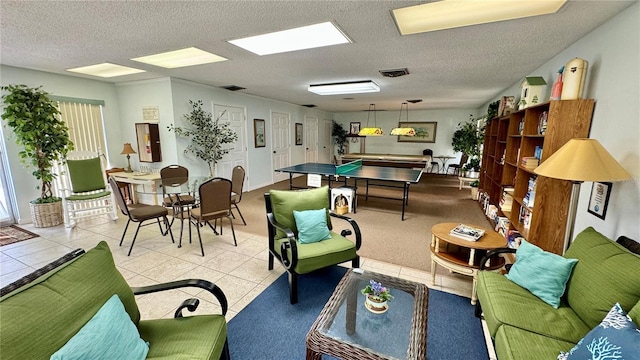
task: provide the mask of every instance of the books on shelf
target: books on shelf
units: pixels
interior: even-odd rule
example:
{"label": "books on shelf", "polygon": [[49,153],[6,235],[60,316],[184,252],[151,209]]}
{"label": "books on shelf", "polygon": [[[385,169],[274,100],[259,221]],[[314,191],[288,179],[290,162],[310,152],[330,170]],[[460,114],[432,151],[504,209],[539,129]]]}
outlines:
{"label": "books on shelf", "polygon": [[541,146],[536,146],[534,150],[534,157],[540,161],[542,157],[543,149]]}
{"label": "books on shelf", "polygon": [[450,231],[450,235],[466,240],[472,241],[476,241],[480,239],[484,235],[485,231],[480,228],[476,228],[463,224],[459,224]]}
{"label": "books on shelf", "polygon": [[523,167],[530,170],[535,169],[539,164],[539,159],[535,157],[522,157],[520,162]]}
{"label": "books on shelf", "polygon": [[516,230],[508,230],[506,234],[507,242],[509,248],[513,248],[517,249],[520,245],[522,240],[524,239],[520,233]]}
{"label": "books on shelf", "polygon": [[508,187],[504,188],[502,196],[500,200],[500,207],[503,212],[511,212],[512,208],[513,200],[513,194],[514,188],[512,187]]}
{"label": "books on shelf", "polygon": [[530,208],[534,208],[536,189],[537,181],[537,177],[531,177],[528,183],[527,192],[523,199],[523,204]]}

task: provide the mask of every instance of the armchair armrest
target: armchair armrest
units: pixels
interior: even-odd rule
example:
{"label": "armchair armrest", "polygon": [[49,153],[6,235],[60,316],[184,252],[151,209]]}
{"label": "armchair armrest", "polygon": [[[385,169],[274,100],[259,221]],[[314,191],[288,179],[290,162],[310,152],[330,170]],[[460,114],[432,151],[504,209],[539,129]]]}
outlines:
{"label": "armchair armrest", "polygon": [[[288,270],[294,268],[297,264],[298,255],[297,254],[297,244],[294,232],[290,229],[286,228],[275,220],[273,213],[269,212],[267,216],[268,221],[272,227],[278,229],[282,231],[286,234],[288,241],[281,244],[281,251],[280,253],[283,266]],[[291,249],[292,259],[289,259],[287,249]],[[275,233],[273,229],[269,229]]]}
{"label": "armchair armrest", "polygon": [[[226,315],[228,307],[228,303],[225,295],[219,287],[213,283],[205,280],[197,279],[187,279],[164,283],[139,287],[131,287],[132,290],[135,295],[140,295],[187,287],[195,287],[203,289],[212,294],[218,301],[222,309],[222,315]],[[175,317],[182,317],[182,309],[186,307],[191,312],[195,311],[199,303],[198,299],[189,299],[184,301],[180,307],[176,310]]]}
{"label": "armchair armrest", "polygon": [[[347,216],[341,215],[331,212],[330,211],[330,216],[333,217],[347,221],[351,226],[354,232],[355,232],[356,242],[356,249],[359,250],[362,240],[361,232],[357,223],[355,220]],[[351,235],[351,234],[350,230],[342,230],[341,235],[346,237],[347,235]]]}
{"label": "armchair armrest", "polygon": [[[510,248],[499,248],[501,249],[497,249],[489,251],[481,260],[480,265],[480,270],[484,270],[485,268],[485,264],[492,258],[504,253],[516,253],[516,249]],[[507,270],[509,269],[507,266]]]}

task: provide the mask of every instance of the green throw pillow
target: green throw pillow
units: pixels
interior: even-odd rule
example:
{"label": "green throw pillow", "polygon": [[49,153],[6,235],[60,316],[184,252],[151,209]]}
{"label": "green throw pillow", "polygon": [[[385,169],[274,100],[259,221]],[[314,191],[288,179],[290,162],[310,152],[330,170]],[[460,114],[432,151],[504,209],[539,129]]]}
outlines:
{"label": "green throw pillow", "polygon": [[516,260],[506,277],[520,286],[528,290],[543,301],[557,309],[559,306],[561,296],[565,293],[566,284],[578,259],[568,259],[556,254],[546,252],[538,247],[523,240],[520,246],[516,252]]}
{"label": "green throw pillow", "polygon": [[327,225],[326,218],[327,209],[323,208],[324,209],[299,211],[295,210],[293,212],[297,229],[298,229],[298,242],[305,244],[312,243],[332,238]]}
{"label": "green throw pillow", "polygon": [[51,360],[88,359],[96,360],[123,359],[145,359],[149,350],[149,345],[141,339],[138,330],[127,313],[118,295],[113,295],[83,327],[61,348],[51,356]]}

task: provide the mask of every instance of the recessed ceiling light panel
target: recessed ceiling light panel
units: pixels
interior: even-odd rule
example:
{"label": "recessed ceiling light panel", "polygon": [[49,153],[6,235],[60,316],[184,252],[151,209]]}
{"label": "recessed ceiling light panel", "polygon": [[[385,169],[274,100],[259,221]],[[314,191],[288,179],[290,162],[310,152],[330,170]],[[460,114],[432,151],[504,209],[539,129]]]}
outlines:
{"label": "recessed ceiling light panel", "polygon": [[329,22],[322,23],[285,30],[266,34],[228,41],[230,43],[261,56],[266,55],[320,47],[347,43],[351,42],[342,31],[337,28],[333,23]]}
{"label": "recessed ceiling light panel", "polygon": [[425,32],[501,21],[533,16],[555,13],[562,7],[566,0],[532,0],[528,1],[518,0],[485,0],[481,1],[459,0],[443,0],[429,3],[392,10],[392,14],[399,30],[402,35],[406,35]]}
{"label": "recessed ceiling light panel", "polygon": [[152,55],[134,58],[131,60],[165,68],[176,68],[199,65],[223,61],[228,60],[225,58],[194,47],[184,49],[166,52]]}
{"label": "recessed ceiling light panel", "polygon": [[74,72],[89,75],[108,78],[109,77],[113,77],[145,72],[144,70],[129,67],[108,63],[99,64],[82,67],[67,69],[66,71]]}
{"label": "recessed ceiling light panel", "polygon": [[331,95],[348,94],[361,93],[380,92],[380,87],[374,82],[369,80],[367,81],[343,82],[342,83],[314,84],[309,85],[308,91],[321,95]]}

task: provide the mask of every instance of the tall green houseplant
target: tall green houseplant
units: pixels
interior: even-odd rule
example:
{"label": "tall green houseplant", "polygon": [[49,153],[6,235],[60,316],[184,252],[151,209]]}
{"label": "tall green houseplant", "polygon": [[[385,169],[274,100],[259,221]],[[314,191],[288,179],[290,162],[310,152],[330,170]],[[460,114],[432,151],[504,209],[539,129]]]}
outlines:
{"label": "tall green houseplant", "polygon": [[[53,195],[52,182],[56,176],[52,169],[53,165],[58,162],[63,161],[69,151],[73,150],[74,146],[69,137],[68,128],[58,115],[59,111],[56,102],[49,98],[49,94],[41,89],[41,87],[33,88],[22,85],[9,85],[0,87],[3,92],[2,96],[4,111],[1,116],[7,126],[13,130],[16,143],[22,148],[19,152],[20,161],[29,168],[36,168],[31,174],[41,183],[36,188],[41,190],[41,196],[31,202],[32,218],[36,227],[54,226],[62,223],[62,213],[61,198]],[[33,205],[57,203],[54,210],[48,210],[47,218],[39,224],[39,210]]]}
{"label": "tall green houseplant", "polygon": [[479,158],[481,151],[481,146],[484,141],[484,127],[478,127],[476,119],[470,118],[469,120],[463,123],[459,123],[457,128],[452,137],[452,147],[455,152],[460,152],[468,156],[469,159]]}
{"label": "tall green houseplant", "polygon": [[207,163],[211,177],[215,175],[215,166],[224,156],[230,152],[231,148],[224,148],[223,145],[233,143],[238,140],[238,135],[232,130],[229,123],[220,122],[220,116],[214,121],[212,121],[212,114],[202,109],[203,103],[201,100],[195,101],[189,100],[192,110],[188,113],[184,115],[188,126],[182,127],[178,127],[171,124],[168,128],[169,131],[174,131],[178,136],[190,138],[191,142],[184,151],[185,154],[192,154]]}
{"label": "tall green houseplant", "polygon": [[344,155],[346,151],[346,144],[348,140],[347,136],[349,134],[341,125],[334,121],[332,121],[332,136],[337,146],[337,151],[338,155]]}

